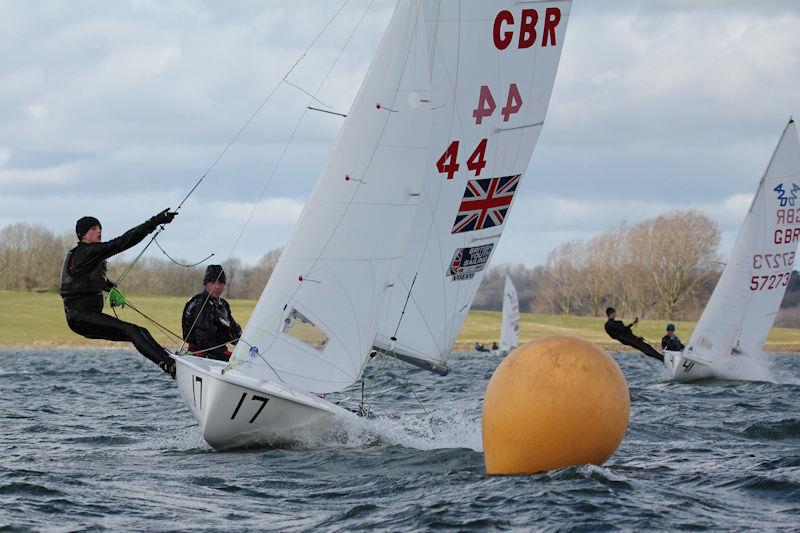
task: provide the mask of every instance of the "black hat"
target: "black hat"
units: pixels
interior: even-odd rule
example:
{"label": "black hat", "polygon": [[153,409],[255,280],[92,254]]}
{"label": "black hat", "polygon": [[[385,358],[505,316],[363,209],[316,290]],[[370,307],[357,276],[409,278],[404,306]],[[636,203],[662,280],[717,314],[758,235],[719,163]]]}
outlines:
{"label": "black hat", "polygon": [[616,310],[612,307],[608,307],[606,310],[606,314],[608,318],[613,312],[614,314]]}
{"label": "black hat", "polygon": [[222,283],[226,283],[226,277],[223,269],[221,265],[216,265],[212,264],[207,267],[205,273],[203,283],[216,282]]}
{"label": "black hat", "polygon": [[80,241],[84,236],[91,228],[95,226],[99,226],[102,228],[100,221],[97,218],[89,216],[85,216],[77,220],[75,229],[77,237]]}

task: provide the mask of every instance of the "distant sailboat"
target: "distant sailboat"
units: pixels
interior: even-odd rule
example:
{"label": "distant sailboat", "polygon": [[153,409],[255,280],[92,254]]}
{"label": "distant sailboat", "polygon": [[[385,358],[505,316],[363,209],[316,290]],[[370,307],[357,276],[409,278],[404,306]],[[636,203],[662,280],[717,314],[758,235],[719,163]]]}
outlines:
{"label": "distant sailboat", "polygon": [[350,415],[347,411],[321,397],[325,394],[344,390],[358,381],[371,355],[384,354],[445,374],[447,359],[508,216],[516,188],[529,161],[545,117],[563,43],[571,2],[464,1],[400,0],[327,163],[234,352],[230,364],[190,356],[177,358],[179,390],[199,424],[204,439],[216,449],[282,439],[331,415]]}
{"label": "distant sailboat", "polygon": [[499,347],[494,354],[504,356],[519,345],[519,306],[516,289],[508,275],[506,275],[502,311],[502,319],[500,341]]}
{"label": "distant sailboat", "polygon": [[778,312],[795,265],[800,231],[800,146],[794,121],[790,120],[785,128],[764,175],[761,180],[750,208],[741,228],[730,258],[683,353],[666,351],[664,363],[669,373],[675,380],[684,381],[726,376],[745,359],[760,356],[767,338]]}

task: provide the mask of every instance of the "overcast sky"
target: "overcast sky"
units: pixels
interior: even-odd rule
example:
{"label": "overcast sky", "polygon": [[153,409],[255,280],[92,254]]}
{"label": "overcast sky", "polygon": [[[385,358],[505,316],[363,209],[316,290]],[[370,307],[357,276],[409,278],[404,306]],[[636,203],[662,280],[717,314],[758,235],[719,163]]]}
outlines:
{"label": "overcast sky", "polygon": [[[341,0],[187,1],[16,1],[0,2],[0,226],[19,221],[41,224],[60,234],[72,230],[76,219],[88,213],[102,219],[107,240],[168,206],[175,206],[341,5]],[[548,117],[494,261],[540,264],[554,246],[568,239],[589,237],[623,221],[634,222],[678,208],[699,208],[714,219],[723,233],[723,254],[728,253],[758,180],[790,115],[800,114],[800,2],[716,0],[575,0]],[[231,254],[251,263],[286,240],[333,143],[342,119],[309,112],[271,180],[276,162],[308,99],[292,86],[282,85],[189,201],[160,241],[172,255],[195,261],[214,251],[221,261]],[[391,13],[394,1],[376,0],[358,27],[370,0],[351,0],[291,75],[291,81],[313,92],[355,28],[354,36],[319,93],[321,101],[346,113]],[[264,197],[234,250],[234,244],[262,188],[269,181]]]}

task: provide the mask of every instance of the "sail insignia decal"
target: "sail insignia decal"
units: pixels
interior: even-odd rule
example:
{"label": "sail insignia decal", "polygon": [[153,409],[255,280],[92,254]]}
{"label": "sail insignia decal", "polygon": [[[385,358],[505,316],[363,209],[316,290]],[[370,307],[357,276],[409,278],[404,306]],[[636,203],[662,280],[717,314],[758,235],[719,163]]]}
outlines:
{"label": "sail insignia decal", "polygon": [[481,271],[485,266],[490,258],[494,243],[474,247],[458,248],[455,252],[446,276],[451,277],[452,281],[471,279],[475,276],[475,273]]}
{"label": "sail insignia decal", "polygon": [[513,199],[521,174],[511,176],[468,180],[462,200],[451,231],[454,234],[485,229],[502,225],[504,222]]}
{"label": "sail insignia decal", "polygon": [[795,204],[797,197],[797,192],[800,191],[800,187],[794,183],[792,183],[792,188],[790,192],[791,196],[787,197],[787,193],[782,182],[772,189],[777,193],[777,199],[781,207],[786,207],[787,205],[791,207],[795,206]]}

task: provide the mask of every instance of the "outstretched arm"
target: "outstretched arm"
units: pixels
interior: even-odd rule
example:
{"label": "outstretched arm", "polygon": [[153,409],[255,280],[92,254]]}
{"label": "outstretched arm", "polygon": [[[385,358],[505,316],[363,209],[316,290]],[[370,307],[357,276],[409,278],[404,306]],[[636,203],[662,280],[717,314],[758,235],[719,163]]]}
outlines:
{"label": "outstretched arm", "polygon": [[78,273],[92,270],[97,264],[140,243],[145,237],[160,225],[169,223],[174,219],[175,213],[172,213],[167,209],[152,217],[147,221],[129,230],[122,235],[106,242],[96,243],[91,243],[82,251],[81,255],[70,268],[71,272]]}

